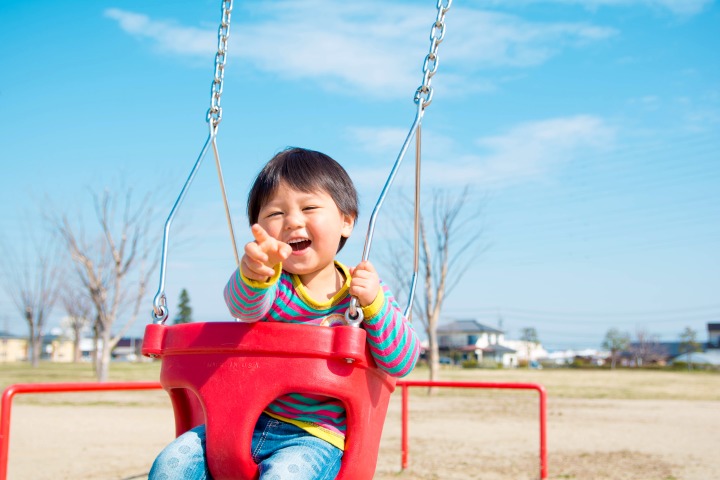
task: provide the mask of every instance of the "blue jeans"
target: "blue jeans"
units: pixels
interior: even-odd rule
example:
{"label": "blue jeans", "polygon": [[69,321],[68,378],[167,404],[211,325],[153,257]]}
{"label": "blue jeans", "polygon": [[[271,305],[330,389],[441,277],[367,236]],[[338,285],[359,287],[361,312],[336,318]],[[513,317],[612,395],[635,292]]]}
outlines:
{"label": "blue jeans", "polygon": [[[252,443],[252,458],[258,464],[261,480],[334,480],[340,470],[343,451],[323,440],[313,436],[296,426],[273,418],[263,413],[260,417],[253,432]],[[207,465],[206,452],[206,433],[204,424],[186,432],[177,438],[162,451],[155,460],[149,474],[149,480],[201,480],[212,479]]]}

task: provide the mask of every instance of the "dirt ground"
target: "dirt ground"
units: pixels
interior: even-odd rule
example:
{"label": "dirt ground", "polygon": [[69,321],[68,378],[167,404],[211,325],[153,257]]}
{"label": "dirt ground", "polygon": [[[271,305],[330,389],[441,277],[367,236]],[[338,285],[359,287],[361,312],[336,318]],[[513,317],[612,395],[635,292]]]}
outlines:
{"label": "dirt ground", "polygon": [[[683,395],[681,385],[675,395],[669,394],[659,398],[576,398],[566,394],[552,396],[554,387],[548,389],[548,443],[549,479],[665,480],[712,480],[720,476],[720,400],[717,395]],[[145,478],[154,457],[173,436],[172,413],[164,391],[81,394],[39,395],[16,399],[13,409],[8,479],[126,479]],[[421,388],[413,388],[410,398],[410,465],[408,471],[400,472],[400,392],[392,398],[380,448],[376,479],[519,480],[539,478],[539,430],[537,393],[531,392],[445,390],[429,398]],[[717,392],[720,376],[714,375],[698,383]]]}

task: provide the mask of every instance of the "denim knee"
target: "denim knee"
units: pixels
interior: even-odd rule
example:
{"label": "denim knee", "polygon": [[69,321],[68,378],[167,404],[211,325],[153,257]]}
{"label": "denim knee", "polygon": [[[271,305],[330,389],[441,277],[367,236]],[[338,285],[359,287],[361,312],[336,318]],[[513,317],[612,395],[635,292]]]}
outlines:
{"label": "denim knee", "polygon": [[184,433],[167,446],[163,450],[154,461],[148,477],[149,480],[170,480],[177,479],[200,480],[207,480],[211,479],[207,466],[205,451],[205,426],[201,425]]}

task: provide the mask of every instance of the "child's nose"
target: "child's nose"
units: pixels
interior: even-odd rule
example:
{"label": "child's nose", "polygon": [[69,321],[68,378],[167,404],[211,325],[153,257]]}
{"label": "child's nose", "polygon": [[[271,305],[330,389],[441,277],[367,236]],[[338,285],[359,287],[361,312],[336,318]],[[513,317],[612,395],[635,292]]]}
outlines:
{"label": "child's nose", "polygon": [[285,225],[287,229],[293,229],[301,227],[304,225],[304,217],[301,211],[296,212],[292,212],[287,215]]}

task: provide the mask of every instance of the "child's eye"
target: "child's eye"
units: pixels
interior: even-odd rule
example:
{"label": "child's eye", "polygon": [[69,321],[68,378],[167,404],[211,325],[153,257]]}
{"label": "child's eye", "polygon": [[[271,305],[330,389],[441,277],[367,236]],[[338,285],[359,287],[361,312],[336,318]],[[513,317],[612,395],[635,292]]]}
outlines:
{"label": "child's eye", "polygon": [[313,210],[318,208],[320,207],[314,206],[308,206],[303,208],[304,211]]}
{"label": "child's eye", "polygon": [[266,218],[276,217],[277,216],[282,215],[282,212],[280,211],[275,211],[268,213],[266,216]]}

